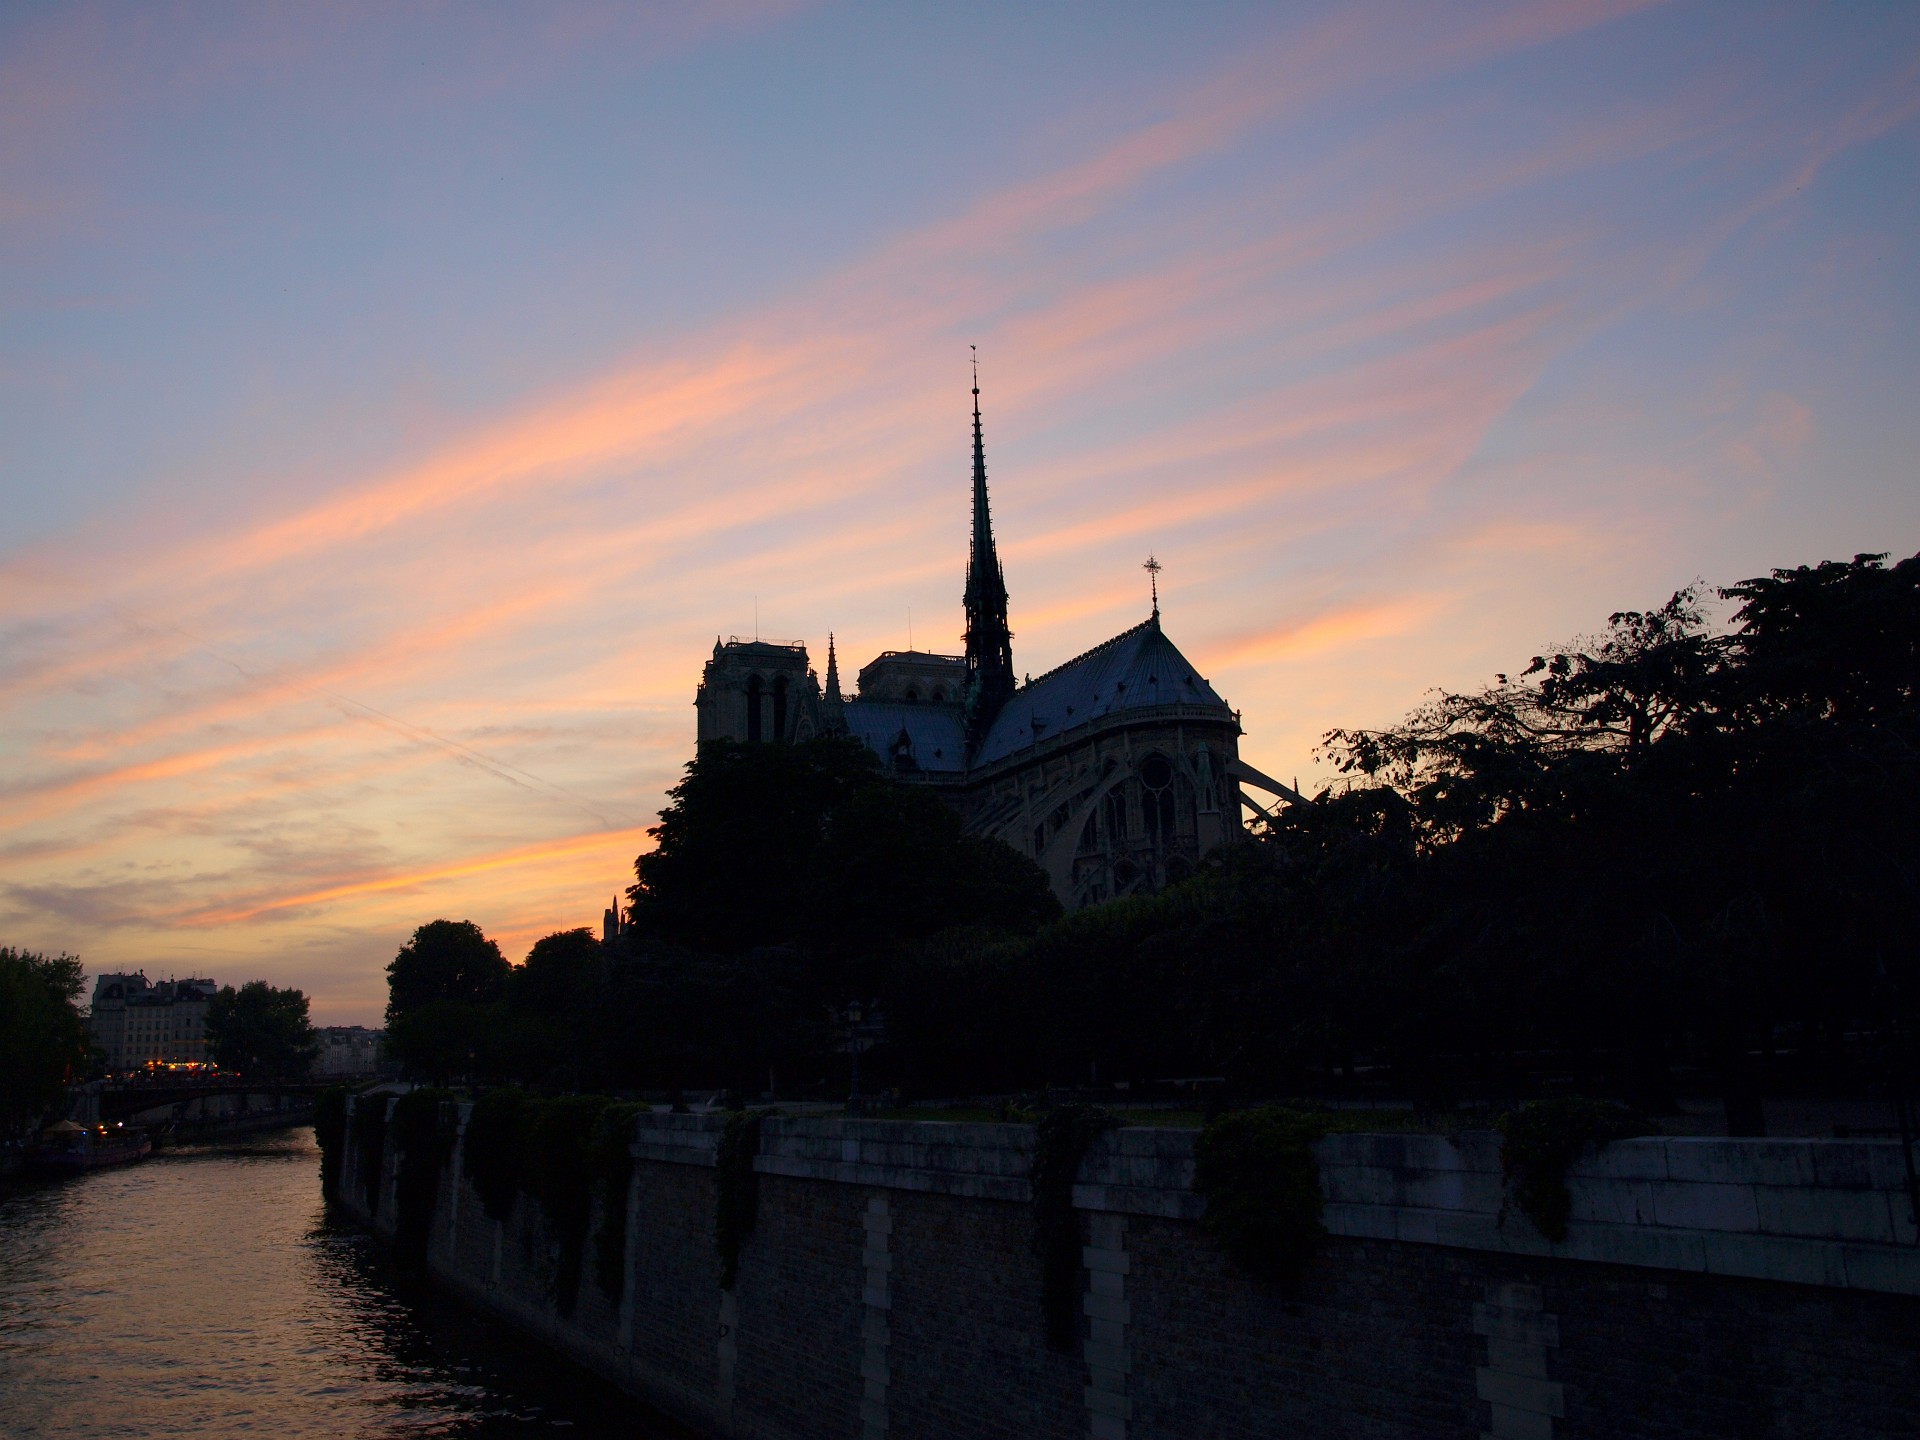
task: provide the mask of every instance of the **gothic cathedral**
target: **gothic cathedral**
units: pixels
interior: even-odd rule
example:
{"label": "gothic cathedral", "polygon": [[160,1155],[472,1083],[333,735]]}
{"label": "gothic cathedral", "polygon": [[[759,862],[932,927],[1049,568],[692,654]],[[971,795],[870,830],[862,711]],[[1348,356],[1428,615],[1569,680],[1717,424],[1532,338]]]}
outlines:
{"label": "gothic cathedral", "polygon": [[1291,797],[1291,793],[1238,759],[1239,718],[1162,631],[1157,596],[1149,618],[1037,678],[1016,682],[1006,587],[992,532],[977,378],[973,392],[972,542],[964,594],[965,654],[885,651],[858,672],[856,693],[843,696],[832,636],[823,689],[803,645],[734,638],[716,643],[697,692],[698,738],[791,742],[835,732],[863,741],[900,782],[931,786],[961,812],[969,832],[996,837],[1034,858],[1067,909],[1156,888],[1187,875],[1206,852],[1243,836],[1241,783]]}

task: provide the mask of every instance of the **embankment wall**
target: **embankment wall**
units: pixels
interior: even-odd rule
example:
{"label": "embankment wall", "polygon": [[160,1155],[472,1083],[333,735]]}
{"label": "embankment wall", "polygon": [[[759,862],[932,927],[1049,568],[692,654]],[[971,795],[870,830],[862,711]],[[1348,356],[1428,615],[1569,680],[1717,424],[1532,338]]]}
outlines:
{"label": "embankment wall", "polygon": [[[1920,1434],[1920,1263],[1900,1146],[1895,1141],[1648,1139],[1619,1142],[1573,1167],[1569,1236],[1552,1245],[1504,1201],[1497,1136],[1333,1135],[1317,1145],[1330,1241],[1295,1293],[1281,1293],[1240,1273],[1199,1229],[1191,1132],[1125,1128],[1095,1143],[1073,1196],[1085,1226],[1081,1338],[1069,1354],[1046,1349],[1028,1182],[1034,1137],[1024,1126],[769,1118],[758,1157],[759,1223],[742,1246],[736,1289],[722,1292],[714,1235],[718,1117],[654,1115],[639,1122],[620,1295],[603,1295],[588,1263],[571,1316],[560,1315],[549,1293],[556,1255],[537,1205],[523,1198],[505,1224],[488,1219],[454,1159],[444,1172],[427,1255],[432,1276],[470,1301],[707,1434],[768,1440],[901,1437],[1371,1437],[1872,1437]],[[392,1233],[393,1161],[383,1162],[378,1213],[369,1214],[349,1144],[341,1199],[378,1231]]]}

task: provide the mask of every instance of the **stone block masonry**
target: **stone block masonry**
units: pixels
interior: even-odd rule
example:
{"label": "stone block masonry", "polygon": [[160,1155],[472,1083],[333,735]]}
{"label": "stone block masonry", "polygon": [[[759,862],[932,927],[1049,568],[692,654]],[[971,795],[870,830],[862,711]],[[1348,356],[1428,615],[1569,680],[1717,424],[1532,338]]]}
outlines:
{"label": "stone block masonry", "polygon": [[[1263,1437],[1649,1437],[1884,1437],[1920,1435],[1920,1257],[1896,1141],[1644,1139],[1617,1143],[1573,1168],[1568,1238],[1550,1245],[1505,1201],[1496,1136],[1334,1135],[1317,1146],[1330,1240],[1295,1293],[1279,1293],[1238,1271],[1199,1228],[1191,1132],[1127,1129],[1105,1135],[1090,1152],[1074,1194],[1084,1218],[1082,1337],[1070,1354],[1046,1349],[1029,1187],[1033,1131],[1017,1126],[771,1118],[762,1126],[757,1227],[742,1245],[736,1290],[721,1292],[714,1234],[717,1116],[642,1116],[629,1195],[626,1261],[617,1298],[606,1297],[588,1267],[572,1314],[562,1318],[549,1295],[554,1255],[536,1205],[523,1200],[505,1224],[489,1220],[455,1163],[446,1168],[428,1258],[434,1277],[472,1302],[705,1434],[765,1440],[985,1437],[1120,1440]],[[384,1233],[395,1221],[389,1162],[378,1216],[366,1217],[350,1145],[341,1200]]]}

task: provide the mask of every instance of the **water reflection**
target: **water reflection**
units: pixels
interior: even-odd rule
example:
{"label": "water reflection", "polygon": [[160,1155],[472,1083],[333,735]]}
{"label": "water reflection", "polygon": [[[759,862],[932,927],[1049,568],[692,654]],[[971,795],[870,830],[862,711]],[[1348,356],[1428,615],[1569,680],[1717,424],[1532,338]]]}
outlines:
{"label": "water reflection", "polygon": [[363,1235],[328,1225],[318,1198],[318,1156],[308,1130],[238,1144],[172,1152],[137,1165],[25,1189],[0,1190],[0,1436],[13,1437],[325,1436],[600,1437],[667,1438],[680,1433],[637,1414],[632,1402],[419,1287],[398,1282]]}

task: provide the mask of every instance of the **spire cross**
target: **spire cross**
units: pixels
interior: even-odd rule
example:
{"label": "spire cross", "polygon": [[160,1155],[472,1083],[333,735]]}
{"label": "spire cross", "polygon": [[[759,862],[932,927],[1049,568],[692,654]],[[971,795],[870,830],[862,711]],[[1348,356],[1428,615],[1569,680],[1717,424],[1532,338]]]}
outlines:
{"label": "spire cross", "polygon": [[1159,613],[1157,593],[1157,575],[1164,568],[1151,553],[1148,560],[1142,567],[1149,573],[1152,598],[1152,614],[1157,618]]}

